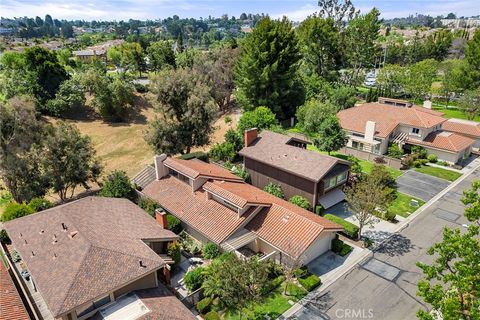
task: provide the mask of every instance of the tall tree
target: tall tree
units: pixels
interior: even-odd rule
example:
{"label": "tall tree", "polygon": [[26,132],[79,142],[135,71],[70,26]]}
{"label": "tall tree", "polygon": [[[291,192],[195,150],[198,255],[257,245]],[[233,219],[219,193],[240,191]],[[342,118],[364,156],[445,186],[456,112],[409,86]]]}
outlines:
{"label": "tall tree", "polygon": [[379,72],[376,79],[377,88],[379,89],[382,96],[390,97],[394,97],[404,92],[403,86],[405,82],[405,78],[406,68],[396,64],[388,64],[383,67]]}
{"label": "tall tree", "polygon": [[115,65],[123,70],[123,72],[129,71],[133,71],[138,72],[141,76],[141,72],[146,70],[146,65],[143,48],[139,45],[141,44],[134,42],[136,43],[124,43],[120,45],[110,48],[107,53],[108,59],[112,61]]}
{"label": "tall tree", "polygon": [[313,99],[308,101],[302,106],[298,108],[296,116],[297,116],[298,124],[304,131],[312,136],[316,136],[319,128],[326,119],[332,116],[335,116],[337,109],[333,104],[329,103],[323,103],[317,100]]}
{"label": "tall tree", "polygon": [[277,118],[281,120],[294,115],[296,106],[303,104],[303,92],[297,74],[298,64],[300,57],[296,36],[291,23],[285,17],[281,20],[272,20],[268,16],[259,21],[252,33],[248,34],[241,46],[241,57],[235,68],[235,79],[238,89],[238,99],[246,110],[250,110],[260,106],[267,106],[276,114]]}
{"label": "tall tree", "polygon": [[468,41],[465,53],[465,58],[468,62],[470,66],[468,70],[472,75],[471,76],[474,80],[470,88],[474,88],[480,86],[480,30],[477,29],[472,39]]}
{"label": "tall tree", "polygon": [[458,102],[459,108],[462,110],[469,120],[473,120],[480,115],[480,87],[474,90],[469,90],[464,93]]}
{"label": "tall tree", "polygon": [[320,8],[319,15],[326,18],[331,18],[334,22],[337,27],[342,27],[345,23],[349,21],[359,14],[359,11],[356,10],[353,4],[350,0],[319,0],[318,5]]}
{"label": "tall tree", "polygon": [[171,67],[175,68],[176,66],[175,60],[175,56],[174,52],[172,48],[172,42],[163,40],[165,41],[160,41],[151,43],[147,49],[147,53],[149,60],[150,64],[150,68],[156,72],[157,72],[163,68],[167,67]]}
{"label": "tall tree", "polygon": [[190,70],[182,69],[175,70],[164,70],[151,79],[150,90],[153,94],[155,107],[157,114],[156,118],[151,123],[146,138],[147,141],[157,153],[165,153],[169,154],[184,153],[189,153],[192,147],[199,146],[203,146],[209,143],[210,135],[213,130],[212,124],[215,114],[215,107],[207,86],[199,81],[199,77]]}
{"label": "tall tree", "polygon": [[336,116],[329,116],[322,122],[318,129],[317,133],[318,137],[314,139],[314,143],[316,147],[322,151],[326,151],[330,155],[331,151],[336,151],[340,149],[346,145],[348,141],[348,138],[345,132],[342,128]]}
{"label": "tall tree", "polygon": [[339,30],[334,26],[334,22],[332,18],[325,19],[315,16],[310,16],[302,22],[297,30],[301,52],[304,60],[310,70],[313,70],[316,74],[325,78],[329,77],[331,71],[335,70],[340,61],[339,38]]}
{"label": "tall tree", "polygon": [[432,88],[432,84],[437,74],[438,63],[432,59],[427,59],[414,64],[408,68],[404,78],[404,82],[403,86],[406,92],[412,96],[415,100],[423,99],[427,98],[431,93]]}
{"label": "tall tree", "polygon": [[465,63],[464,60],[450,59],[442,62],[439,66],[440,72],[441,70],[442,84],[440,88],[440,92],[445,102],[447,107],[452,98],[462,92],[465,88],[464,72],[464,67]]}

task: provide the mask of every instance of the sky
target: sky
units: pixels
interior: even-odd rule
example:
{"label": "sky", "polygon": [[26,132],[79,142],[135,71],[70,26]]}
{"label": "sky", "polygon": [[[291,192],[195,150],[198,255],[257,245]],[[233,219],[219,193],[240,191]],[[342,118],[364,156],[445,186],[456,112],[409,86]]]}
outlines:
{"label": "sky", "polygon": [[[311,0],[41,0],[0,0],[0,16],[9,18],[26,16],[30,17],[39,16],[43,17],[48,14],[57,19],[112,20],[127,20],[131,18],[140,20],[165,18],[176,14],[182,18],[194,17],[195,18],[212,16],[217,17],[226,14],[238,17],[242,12],[249,13],[264,13],[276,18],[286,16],[295,21],[301,21],[309,15],[317,11],[317,0]],[[374,7],[379,8],[383,18],[404,17],[413,14],[446,15],[451,11],[459,16],[480,15],[480,0],[381,0],[377,1],[367,0],[352,0],[356,8],[365,13]]]}

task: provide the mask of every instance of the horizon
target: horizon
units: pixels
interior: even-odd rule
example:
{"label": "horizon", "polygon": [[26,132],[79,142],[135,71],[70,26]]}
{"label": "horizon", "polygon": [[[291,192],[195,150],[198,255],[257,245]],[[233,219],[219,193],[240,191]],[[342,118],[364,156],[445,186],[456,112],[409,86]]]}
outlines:
{"label": "horizon", "polygon": [[[1,17],[6,18],[44,16],[49,13],[53,18],[61,20],[115,21],[134,19],[139,20],[153,20],[162,19],[176,15],[182,18],[197,18],[220,17],[224,14],[231,16],[239,17],[241,13],[266,14],[273,18],[279,18],[285,16],[294,21],[300,21],[318,11],[317,1],[307,0],[282,0],[281,2],[272,0],[263,0],[259,1],[247,0],[239,2],[230,0],[219,2],[212,0],[137,0],[108,0],[102,1],[94,0],[87,2],[76,0],[71,0],[68,4],[60,0],[50,0],[44,1],[28,0],[23,1],[15,0],[3,0],[0,6]],[[383,0],[379,1],[365,0],[353,1],[356,8],[365,13],[375,7],[380,10],[381,18],[388,19],[406,17],[419,14],[436,17],[441,15],[445,16],[449,13],[454,13],[457,17],[464,16],[468,17],[480,14],[480,5],[474,0],[465,0],[459,1],[451,0],[429,1],[415,0]]]}

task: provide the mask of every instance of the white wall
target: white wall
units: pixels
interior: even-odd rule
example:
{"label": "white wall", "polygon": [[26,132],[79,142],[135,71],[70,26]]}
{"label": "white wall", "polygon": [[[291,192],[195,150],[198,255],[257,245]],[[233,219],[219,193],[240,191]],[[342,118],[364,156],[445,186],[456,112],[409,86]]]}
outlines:
{"label": "white wall", "polygon": [[310,262],[314,259],[331,249],[331,243],[335,236],[336,232],[324,232],[312,243],[304,253],[301,258],[301,262],[304,264],[308,264]]}
{"label": "white wall", "polygon": [[429,154],[435,154],[438,158],[439,161],[445,161],[449,163],[454,164],[456,163],[463,158],[464,154],[469,154],[471,150],[468,148],[460,152],[456,153],[452,153],[436,149],[425,147],[425,148]]}

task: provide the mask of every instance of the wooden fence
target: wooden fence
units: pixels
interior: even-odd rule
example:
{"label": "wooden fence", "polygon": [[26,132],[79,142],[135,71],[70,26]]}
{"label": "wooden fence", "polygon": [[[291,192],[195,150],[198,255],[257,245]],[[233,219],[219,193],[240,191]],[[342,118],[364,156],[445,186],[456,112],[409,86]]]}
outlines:
{"label": "wooden fence", "polygon": [[375,154],[368,152],[360,150],[347,147],[344,147],[337,152],[347,155],[356,157],[360,159],[370,161],[370,162],[382,164],[390,167],[396,169],[401,169],[403,166],[400,159],[393,158],[388,156]]}

